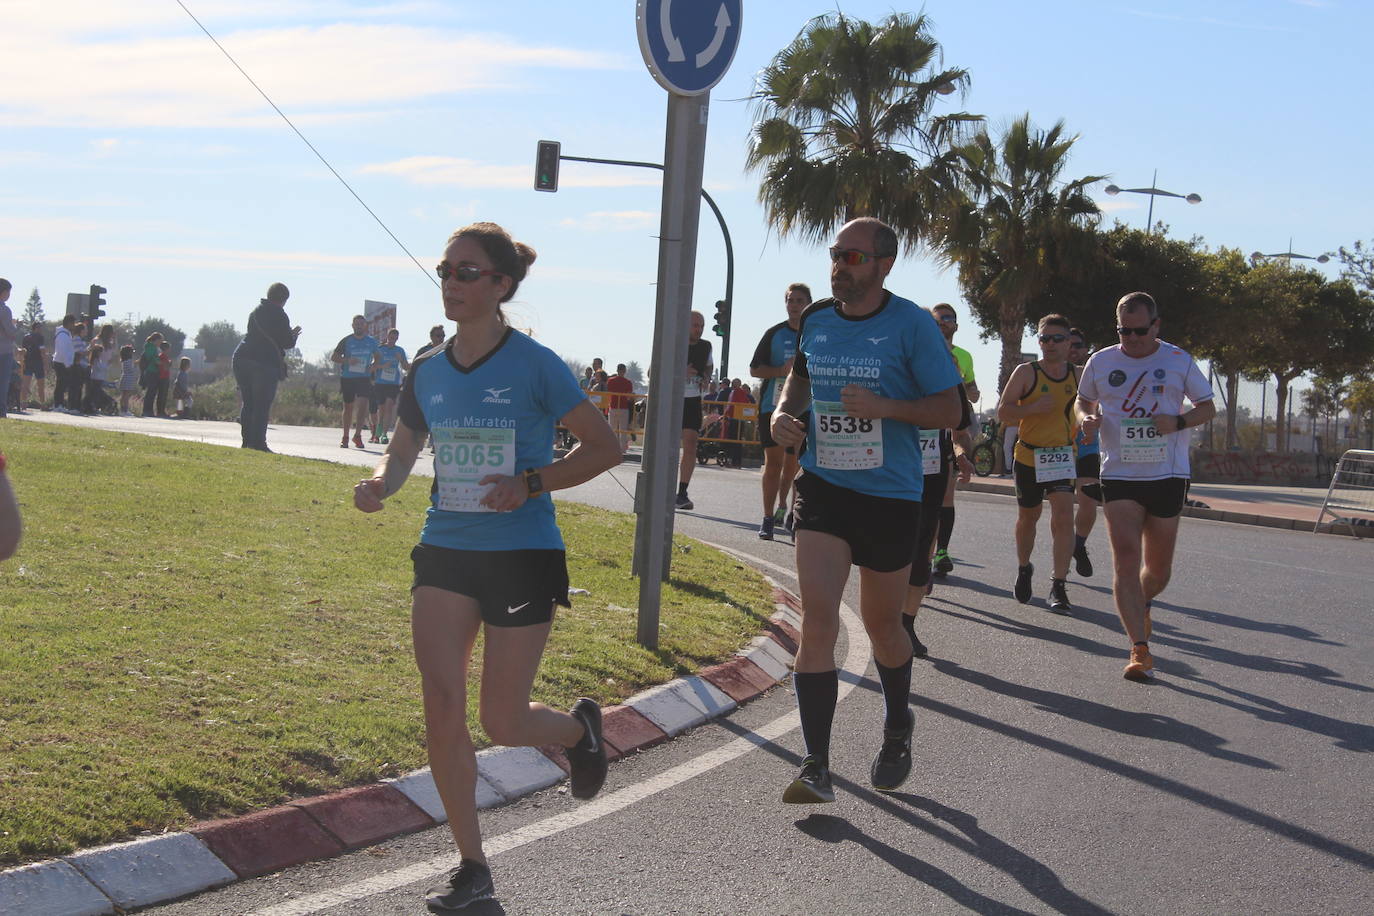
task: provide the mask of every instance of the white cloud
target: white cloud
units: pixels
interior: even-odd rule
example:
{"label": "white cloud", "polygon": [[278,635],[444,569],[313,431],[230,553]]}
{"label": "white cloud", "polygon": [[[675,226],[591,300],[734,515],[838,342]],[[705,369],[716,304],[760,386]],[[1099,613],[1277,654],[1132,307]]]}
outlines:
{"label": "white cloud", "polygon": [[[363,174],[384,174],[397,176],[417,185],[483,188],[531,189],[534,181],[533,163],[518,165],[492,165],[469,159],[439,156],[415,156],[389,162],[369,164],[358,169]],[[598,188],[613,187],[652,186],[660,184],[660,178],[622,170],[600,169],[583,173],[563,171],[560,175],[560,187]]]}
{"label": "white cloud", "polygon": [[659,226],[660,216],[656,211],[594,211],[577,218],[566,218],[560,221],[561,226],[589,232],[627,231],[651,229]]}
{"label": "white cloud", "polygon": [[1099,199],[1095,201],[1099,209],[1104,212],[1108,212],[1139,209],[1142,205],[1134,201],[1117,199],[1113,199],[1103,200]]}
{"label": "white cloud", "polygon": [[[393,110],[399,104],[476,90],[515,86],[530,69],[603,69],[624,66],[622,61],[576,49],[530,45],[503,36],[396,24],[343,23],[227,32],[217,37],[233,57],[291,118],[307,121]],[[0,126],[153,127],[259,127],[275,118],[268,105],[220,51],[189,22],[164,36],[150,35],[147,29],[133,37],[89,39],[45,31],[40,17],[12,20],[7,10],[5,29],[0,32],[0,56],[8,72],[27,74],[25,80],[7,79],[0,107]]]}

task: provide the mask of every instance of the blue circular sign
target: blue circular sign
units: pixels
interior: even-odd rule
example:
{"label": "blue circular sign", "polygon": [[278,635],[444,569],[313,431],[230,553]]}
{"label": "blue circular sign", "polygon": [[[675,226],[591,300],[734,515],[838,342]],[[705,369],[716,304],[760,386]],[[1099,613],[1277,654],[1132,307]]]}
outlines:
{"label": "blue circular sign", "polygon": [[730,66],[737,48],[741,28],[742,0],[637,0],[636,17],[640,47],[646,65],[657,82],[671,93],[688,96],[705,93],[718,83]]}

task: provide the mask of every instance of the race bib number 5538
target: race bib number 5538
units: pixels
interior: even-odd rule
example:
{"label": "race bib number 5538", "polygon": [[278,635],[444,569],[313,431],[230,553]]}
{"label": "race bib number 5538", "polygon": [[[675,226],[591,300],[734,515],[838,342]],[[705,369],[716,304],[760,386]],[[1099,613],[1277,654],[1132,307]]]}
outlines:
{"label": "race bib number 5538", "polygon": [[847,414],[840,402],[815,401],[813,405],[817,428],[816,452],[818,465],[823,468],[837,470],[859,470],[880,467],[883,463],[883,441],[881,421],[858,418]]}

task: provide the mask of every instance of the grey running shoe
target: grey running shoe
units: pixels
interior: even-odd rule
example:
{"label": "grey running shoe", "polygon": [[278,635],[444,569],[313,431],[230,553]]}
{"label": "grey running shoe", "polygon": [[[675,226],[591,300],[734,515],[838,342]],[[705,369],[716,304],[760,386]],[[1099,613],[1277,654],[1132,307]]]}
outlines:
{"label": "grey running shoe", "polygon": [[1032,579],[1034,568],[1033,564],[1029,563],[1019,568],[1014,588],[1014,594],[1017,601],[1024,604],[1029,602],[1032,592]]}
{"label": "grey running shoe", "polygon": [[1073,555],[1075,562],[1075,569],[1078,575],[1087,578],[1092,576],[1094,571],[1093,566],[1086,549],[1086,544],[1084,546],[1076,549]]}
{"label": "grey running shoe", "polygon": [[453,912],[463,909],[476,902],[493,898],[494,890],[490,869],[486,864],[463,858],[457,870],[452,873],[447,882],[432,889],[427,894],[425,900],[427,907],[431,912],[442,913]]}
{"label": "grey running shoe", "polygon": [[764,518],[758,531],[758,538],[764,540],[773,540],[774,536],[775,520],[771,515]]}
{"label": "grey running shoe", "polygon": [[895,791],[904,783],[910,774],[911,766],[910,744],[914,725],[914,716],[911,716],[910,723],[904,728],[883,728],[884,740],[872,764],[870,774],[872,786],[880,791]]}
{"label": "grey running shoe", "polygon": [[1049,607],[1051,611],[1062,614],[1067,614],[1073,609],[1067,597],[1066,581],[1062,579],[1052,579],[1049,600]]}
{"label": "grey running shoe", "polygon": [[685,495],[677,495],[675,502],[675,508],[679,509],[688,510],[694,509],[694,503]]}
{"label": "grey running shoe", "polygon": [[811,756],[807,756],[803,761],[799,776],[785,789],[782,802],[792,804],[812,804],[833,802],[835,798],[829,769]]}
{"label": "grey running shoe", "polygon": [[599,705],[591,699],[583,697],[578,699],[569,713],[584,725],[585,734],[576,744],[565,751],[570,764],[571,795],[579,799],[589,799],[595,796],[603,786],[607,773],[607,756],[602,736],[602,717]]}

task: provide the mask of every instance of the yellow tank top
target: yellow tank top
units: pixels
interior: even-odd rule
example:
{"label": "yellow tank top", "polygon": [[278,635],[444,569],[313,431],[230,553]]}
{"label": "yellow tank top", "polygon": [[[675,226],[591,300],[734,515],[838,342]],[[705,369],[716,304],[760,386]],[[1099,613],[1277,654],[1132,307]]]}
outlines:
{"label": "yellow tank top", "polygon": [[1050,378],[1038,360],[1031,363],[1033,370],[1033,378],[1031,390],[1017,401],[1018,405],[1030,403],[1047,394],[1053,398],[1054,407],[1050,412],[1023,417],[1020,421],[1014,455],[1017,462],[1027,466],[1034,467],[1034,457],[1030,448],[1071,445],[1073,441],[1073,407],[1077,394],[1077,373],[1072,365],[1068,364],[1066,375],[1059,379]]}

